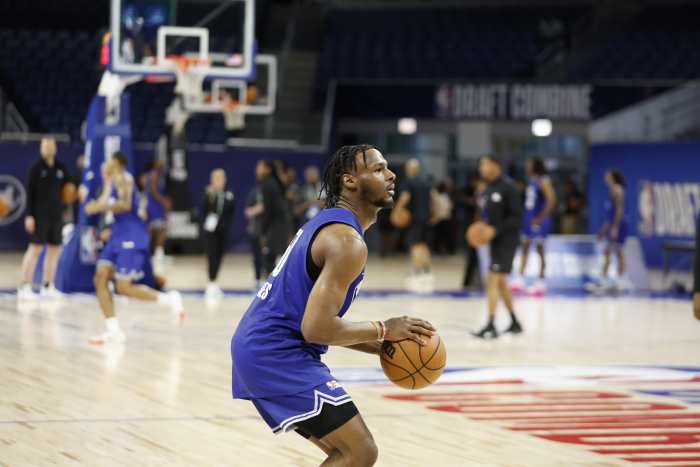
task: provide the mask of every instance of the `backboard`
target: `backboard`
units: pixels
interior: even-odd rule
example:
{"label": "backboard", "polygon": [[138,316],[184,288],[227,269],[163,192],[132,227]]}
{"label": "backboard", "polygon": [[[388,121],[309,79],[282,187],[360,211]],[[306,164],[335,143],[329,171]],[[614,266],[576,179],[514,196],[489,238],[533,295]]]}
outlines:
{"label": "backboard", "polygon": [[209,66],[197,70],[210,79],[251,79],[255,71],[254,18],[254,0],[111,0],[111,32],[110,71],[119,74],[155,75],[175,76],[172,56],[187,56],[210,62]]}
{"label": "backboard", "polygon": [[[191,98],[184,101],[185,110],[195,113],[217,113],[222,111],[228,98],[235,99],[240,105],[239,111],[246,115],[270,115],[275,112],[278,81],[277,58],[273,55],[260,54],[255,56],[255,65],[254,74],[251,79],[214,78],[200,81],[201,91],[188,93]],[[216,54],[210,54],[213,68],[221,57]]]}

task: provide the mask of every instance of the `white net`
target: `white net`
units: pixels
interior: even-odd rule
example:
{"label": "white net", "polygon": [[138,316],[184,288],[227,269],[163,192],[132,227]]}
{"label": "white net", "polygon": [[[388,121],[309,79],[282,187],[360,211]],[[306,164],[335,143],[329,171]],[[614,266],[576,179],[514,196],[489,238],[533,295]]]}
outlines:
{"label": "white net", "polygon": [[231,102],[225,102],[223,112],[225,126],[227,130],[236,130],[241,129],[245,127],[245,115],[242,106],[235,104]]}

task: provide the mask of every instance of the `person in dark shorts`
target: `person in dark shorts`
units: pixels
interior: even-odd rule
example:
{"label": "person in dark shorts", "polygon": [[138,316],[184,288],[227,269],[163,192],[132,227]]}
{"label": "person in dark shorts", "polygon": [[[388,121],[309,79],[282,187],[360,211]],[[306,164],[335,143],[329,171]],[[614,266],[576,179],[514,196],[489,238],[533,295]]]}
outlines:
{"label": "person in dark shorts", "polygon": [[411,265],[411,274],[407,282],[407,288],[412,291],[421,292],[431,292],[433,288],[433,277],[431,271],[431,253],[429,247],[431,241],[432,227],[431,223],[433,199],[436,195],[429,182],[420,174],[421,170],[420,162],[416,159],[411,159],[406,163],[405,170],[407,179],[398,199],[396,209],[407,208],[411,215],[411,222],[407,230],[406,239],[410,247]]}
{"label": "person in dark shorts", "polygon": [[501,162],[495,158],[490,156],[482,159],[479,166],[480,176],[489,183],[480,199],[482,220],[488,224],[490,241],[490,265],[486,283],[489,316],[487,324],[480,330],[473,335],[480,338],[495,338],[499,336],[494,324],[494,320],[499,297],[503,301],[510,314],[511,324],[505,332],[515,334],[522,333],[522,328],[515,314],[512,297],[507,280],[508,275],[511,271],[515,253],[520,242],[520,228],[522,221],[522,209],[520,196],[513,182],[503,174]]}
{"label": "person in dark shorts", "polygon": [[55,139],[51,137],[43,137],[40,144],[41,159],[30,168],[27,186],[27,214],[25,218],[25,229],[30,236],[28,247],[22,262],[23,283],[18,289],[18,299],[22,300],[37,298],[32,288],[34,272],[43,246],[47,246],[43,269],[41,293],[41,297],[54,298],[60,297],[60,293],[55,287],[53,283],[62,243],[63,212],[62,197],[62,187],[70,181],[66,168],[56,157],[57,147]]}

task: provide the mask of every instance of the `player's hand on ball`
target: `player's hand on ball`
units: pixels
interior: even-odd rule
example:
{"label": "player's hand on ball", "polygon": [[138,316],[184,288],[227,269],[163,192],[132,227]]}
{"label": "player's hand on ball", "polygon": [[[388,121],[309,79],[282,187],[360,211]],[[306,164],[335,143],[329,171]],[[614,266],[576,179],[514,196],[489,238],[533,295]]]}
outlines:
{"label": "player's hand on ball", "polygon": [[24,221],[25,225],[25,229],[29,234],[33,234],[35,229],[35,220],[33,216],[27,216]]}
{"label": "player's hand on ball", "polygon": [[496,233],[496,229],[492,226],[488,224],[485,224],[483,228],[484,228],[484,236],[486,237],[487,243],[489,242],[495,237]]}
{"label": "player's hand on ball", "polygon": [[429,337],[435,334],[435,329],[432,324],[424,320],[420,319],[404,316],[389,319],[385,323],[386,329],[385,340],[394,342],[409,339],[414,341],[421,345],[426,345],[426,341],[421,336]]}

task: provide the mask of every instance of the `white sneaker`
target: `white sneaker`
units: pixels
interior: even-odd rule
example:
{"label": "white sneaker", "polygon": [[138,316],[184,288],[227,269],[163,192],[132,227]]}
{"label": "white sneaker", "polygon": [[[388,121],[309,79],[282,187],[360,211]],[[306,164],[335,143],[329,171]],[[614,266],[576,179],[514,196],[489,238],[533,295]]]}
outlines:
{"label": "white sneaker", "polygon": [[223,296],[223,292],[221,288],[215,283],[209,283],[206,288],[205,293],[206,298],[211,299],[217,298],[221,298]]}
{"label": "white sneaker", "polygon": [[540,280],[537,280],[532,286],[527,289],[527,294],[531,296],[535,296],[540,297],[545,295],[546,293],[546,285],[544,281]]}
{"label": "white sneaker", "polygon": [[515,293],[520,293],[525,291],[526,287],[526,285],[522,277],[516,277],[510,284],[510,290]]}
{"label": "white sneaker", "polygon": [[59,299],[63,297],[63,295],[58,289],[54,288],[56,287],[52,284],[47,287],[48,286],[43,286],[40,293],[42,298],[53,299]]}
{"label": "white sneaker", "polygon": [[184,321],[185,313],[182,298],[180,293],[176,290],[172,290],[167,293],[170,308],[172,312],[177,315],[180,321]]}
{"label": "white sneaker", "polygon": [[420,294],[430,294],[434,292],[434,276],[431,274],[422,274],[416,277],[416,291]]}
{"label": "white sneaker", "polygon": [[120,344],[125,342],[126,338],[125,334],[121,330],[114,332],[110,332],[108,331],[98,335],[94,336],[89,339],[89,343],[93,345],[99,345]]}
{"label": "white sneaker", "polygon": [[34,292],[32,288],[31,284],[24,284],[17,288],[17,300],[24,301],[35,300],[39,298],[39,295]]}

